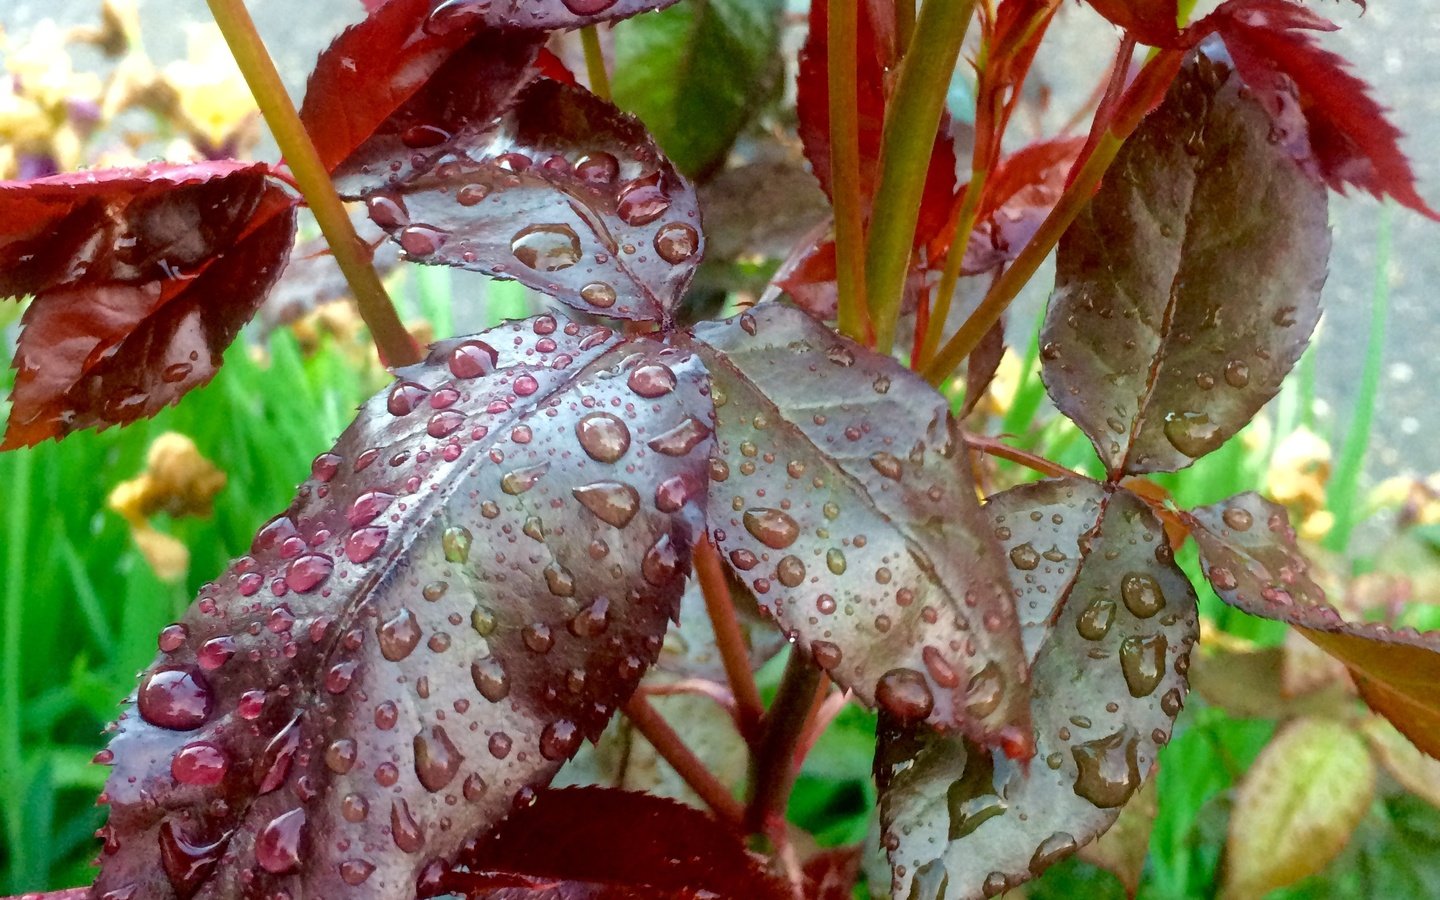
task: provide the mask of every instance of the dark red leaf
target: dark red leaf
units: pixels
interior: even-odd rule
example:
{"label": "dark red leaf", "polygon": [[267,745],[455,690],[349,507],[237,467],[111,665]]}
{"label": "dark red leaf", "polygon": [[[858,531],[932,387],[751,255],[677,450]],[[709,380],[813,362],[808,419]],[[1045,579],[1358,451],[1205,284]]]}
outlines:
{"label": "dark red leaf", "polygon": [[1088,0],[1090,6],[1111,22],[1126,30],[1142,43],[1160,47],[1174,46],[1179,40],[1178,17],[1178,0]]}
{"label": "dark red leaf", "polygon": [[413,897],[417,877],[433,859],[446,860],[549,780],[585,737],[595,738],[658,652],[668,619],[677,609],[701,512],[712,426],[704,372],[695,356],[653,342],[543,316],[433,346],[427,362],[398,371],[396,384],[369,401],[332,451],[320,455],[290,509],[260,530],[248,555],[235,562],[160,639],[161,652],[118,724],[106,796],[112,808],[97,894],[134,887],[136,898],[267,896]]}
{"label": "dark red leaf", "polygon": [[547,48],[542,47],[537,55],[535,65],[540,75],[555,81],[574,86],[579,86],[579,81],[558,56]]}
{"label": "dark red leaf", "polygon": [[[893,15],[890,4],[861,3],[858,18],[857,41],[857,72],[859,91],[856,100],[859,129],[861,195],[867,208],[875,192],[887,100],[894,75],[893,21],[875,19],[882,9]],[[799,58],[796,103],[800,136],[807,159],[827,196],[831,195],[827,20],[829,0],[813,0],[810,6],[809,33]],[[956,160],[948,115],[943,115],[930,160],[915,237],[917,247],[926,244],[945,226],[955,191]],[[888,42],[882,38],[888,31],[893,36]]]}
{"label": "dark red leaf", "polygon": [[433,0],[390,0],[363,21],[345,30],[320,57],[309,79],[301,116],[327,169],[337,174],[341,189],[352,195],[426,165],[440,154],[454,137],[468,129],[482,128],[508,107],[515,94],[535,76],[534,61],[542,36],[497,32],[474,25],[442,32],[425,29]]}
{"label": "dark red leaf", "polygon": [[0,297],[32,294],[14,363],[17,373],[3,449],[26,446],[83,428],[123,424],[152,415],[215,375],[226,347],[254,313],[286,263],[293,242],[295,197],[261,165],[228,161],[67,174],[26,182],[0,182]]}
{"label": "dark red leaf", "polygon": [[1206,576],[1222,600],[1250,614],[1288,623],[1298,628],[1304,636],[1347,665],[1363,699],[1423,751],[1440,759],[1440,702],[1434,687],[1440,680],[1440,632],[1417,633],[1412,629],[1393,630],[1381,624],[1348,622],[1326,600],[1324,591],[1309,574],[1309,564],[1298,546],[1285,509],[1251,492],[1213,505],[1195,509],[1189,517]]}
{"label": "dark red leaf", "polygon": [[674,4],[679,0],[426,0],[434,6],[431,27],[437,31],[469,28],[480,24],[507,31],[551,31],[569,29],[627,18],[645,12],[663,9]]}
{"label": "dark red leaf", "polygon": [[455,147],[455,155],[432,170],[370,197],[371,218],[391,233],[412,259],[427,263],[453,265],[519,281],[576,308],[604,316],[661,321],[676,307],[704,251],[695,191],[660,152],[639,121],[583,89],[542,78],[525,89],[495,129]]}
{"label": "dark red leaf", "polygon": [[1373,99],[1369,85],[1353,74],[1347,60],[1321,47],[1311,32],[1335,30],[1337,26],[1292,0],[1229,0],[1196,28],[1200,31],[1218,30],[1241,75],[1274,118],[1279,138],[1294,137],[1296,111],[1303,117],[1313,158],[1327,185],[1340,192],[1351,184],[1379,197],[1387,194],[1406,206],[1435,220],[1440,215],[1419,196],[1410,164],[1398,146],[1402,133],[1386,118],[1386,109]]}
{"label": "dark red leaf", "polygon": [[851,900],[856,885],[861,878],[865,844],[833,848],[817,852],[803,864],[803,892],[805,900]]}
{"label": "dark red leaf", "polygon": [[883,718],[876,760],[884,838],[894,870],[894,897],[994,897],[1035,877],[1108,829],[1150,773],[1185,698],[1190,652],[1199,635],[1195,593],[1169,550],[1161,524],[1142,500],[1127,491],[1074,477],[1023,485],[990,498],[985,508],[1007,553],[1032,666],[1032,716],[1037,754],[1027,767],[957,737],[895,727]]}
{"label": "dark red leaf", "polygon": [[1102,186],[1059,242],[1056,286],[1042,331],[1042,377],[1055,404],[1085,431],[1113,476],[1177,469],[1210,452],[1241,429],[1275,392],[1306,346],[1316,321],[1330,247],[1326,191],[1270,139],[1267,112],[1245,94],[1230,69],[1200,54],[1180,73],[1163,105],[1148,117],[1123,146]]}
{"label": "dark red leaf", "polygon": [[767,874],[745,848],[741,836],[702,812],[668,799],[618,790],[587,787],[542,791],[530,806],[517,810],[499,828],[464,851],[459,862],[465,868],[442,879],[443,890],[456,892],[474,900],[541,900],[576,900],[580,898],[688,900],[711,897],[781,900],[789,896],[783,885]]}
{"label": "dark red leaf", "polygon": [[841,337],[794,308],[768,302],[732,320],[695,327],[695,347],[711,371],[716,409],[717,460],[711,474],[709,525],[718,548],[793,642],[808,650],[839,685],[908,719],[964,731],[984,743],[998,744],[1026,729],[1027,686],[1014,613],[997,548],[978,508],[967,454],[944,397],[900,364]]}

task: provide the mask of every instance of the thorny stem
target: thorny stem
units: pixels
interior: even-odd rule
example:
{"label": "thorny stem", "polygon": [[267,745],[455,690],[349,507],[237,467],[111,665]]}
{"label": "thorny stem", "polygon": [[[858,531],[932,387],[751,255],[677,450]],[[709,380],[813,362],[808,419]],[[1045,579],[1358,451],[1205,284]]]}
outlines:
{"label": "thorny stem", "polygon": [[207,0],[210,10],[293,175],[293,180],[312,212],[356,300],[360,312],[385,363],[390,366],[408,365],[420,361],[420,351],[402,323],[371,261],[370,251],[357,235],[347,213],[263,43],[242,0]]}
{"label": "thorny stem", "polygon": [[716,548],[708,536],[693,549],[693,565],[705,602],[723,664],[736,704],[736,714],[740,732],[752,746],[759,736],[759,728],[764,709],[752,672],[748,646],[736,617],[734,605]]}
{"label": "thorny stem", "polygon": [[660,756],[670,764],[685,782],[720,819],[737,828],[742,826],[745,816],[745,809],[714,776],[700,759],[686,746],[681,738],[642,695],[637,692],[622,707],[623,712],[641,734],[653,745]]}
{"label": "thorny stem", "polygon": [[[920,353],[912,363],[912,368],[922,369],[934,355],[949,315],[952,298],[957,286],[969,240],[975,226],[989,173],[982,167],[973,170],[960,207],[955,217],[953,235]],[[982,163],[977,157],[977,165]]]}
{"label": "thorny stem", "polygon": [[597,27],[591,25],[583,27],[580,31],[589,82],[592,92],[606,101],[612,100],[612,91]]}
{"label": "thorny stem", "polygon": [[876,333],[876,349],[884,355],[892,350],[929,162],[954,67],[972,16],[974,0],[925,0],[918,15],[911,46],[901,65],[897,87],[887,114],[883,133],[879,184],[871,219],[865,261],[867,296]]}
{"label": "thorny stem", "polygon": [[768,833],[777,832],[776,822],[783,822],[786,806],[795,775],[794,752],[805,729],[817,690],[824,685],[823,674],[806,649],[792,648],[775,698],[762,721],[761,737],[752,754],[752,770],[745,822],[748,829]]}
{"label": "thorny stem", "polygon": [[1016,259],[995,283],[972,315],[950,339],[923,371],[924,377],[937,386],[945,381],[974,349],[1057,244],[1061,236],[1086,205],[1125,141],[1152,105],[1172,81],[1182,58],[1180,51],[1166,50],[1152,58],[1121,102],[1113,120],[1075,173],[1062,196]]}
{"label": "thorny stem", "polygon": [[858,108],[857,41],[858,2],[830,3],[827,24],[828,59],[827,66],[830,136],[830,173],[835,225],[837,304],[838,327],[842,333],[862,343],[869,343],[874,335],[865,298],[864,244],[865,240],[861,191]]}

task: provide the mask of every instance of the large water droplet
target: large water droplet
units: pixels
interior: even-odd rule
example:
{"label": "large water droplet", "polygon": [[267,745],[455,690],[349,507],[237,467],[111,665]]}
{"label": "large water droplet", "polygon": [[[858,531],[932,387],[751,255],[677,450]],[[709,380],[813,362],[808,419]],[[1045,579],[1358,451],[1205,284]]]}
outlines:
{"label": "large water droplet", "polygon": [[[196,844],[180,832],[173,817],[162,822],[159,831],[159,844],[161,865],[179,897],[190,897],[209,879],[223,854],[233,832],[226,832],[211,844]],[[123,889],[102,895],[102,900],[107,900],[113,893],[116,900],[142,900],[132,891],[122,893]]]}
{"label": "large water droplet", "polygon": [[1224,378],[1230,386],[1238,389],[1247,387],[1250,381],[1249,366],[1240,360],[1229,361],[1224,370]]}
{"label": "large water droplet", "polygon": [[1180,452],[1193,458],[1198,458],[1212,451],[1222,443],[1222,435],[1219,425],[1212,422],[1209,416],[1203,413],[1186,412],[1168,414],[1163,427],[1163,432],[1168,441]]}
{"label": "large water droplet", "polygon": [[377,626],[377,633],[380,650],[384,658],[393,662],[405,659],[417,646],[421,636],[421,629],[413,612],[407,608],[401,608],[394,616]]}
{"label": "large water droplet", "polygon": [[1127,609],[1138,618],[1150,618],[1164,608],[1166,602],[1163,592],[1154,578],[1144,573],[1130,572],[1122,578],[1121,595]]}
{"label": "large water droplet", "polygon": [[614,288],[610,284],[603,282],[591,282],[581,288],[580,295],[586,302],[600,309],[607,309],[613,306],[617,299],[617,294]]}
{"label": "large water droplet", "polygon": [[[574,172],[582,181],[599,186],[609,185],[618,177],[620,166],[618,159],[612,154],[602,151],[597,151],[583,156],[575,162]],[[607,4],[614,0],[606,0]]]}
{"label": "large water droplet", "polygon": [[1115,617],[1117,605],[1113,599],[1101,597],[1091,601],[1076,620],[1076,627],[1079,634],[1087,640],[1100,641],[1107,635]]}
{"label": "large water droplet", "polygon": [[453,779],[463,760],[463,756],[450,739],[442,726],[436,725],[430,728],[428,733],[422,732],[413,738],[413,747],[416,773],[422,785],[431,792],[438,792],[447,786]]}
{"label": "large water droplet", "polygon": [[441,537],[442,550],[445,560],[454,563],[464,563],[468,561],[473,541],[473,536],[469,529],[462,526],[452,526],[445,529]]}
{"label": "large water droplet", "polygon": [[470,379],[489,374],[494,371],[498,363],[498,352],[487,343],[477,340],[467,340],[456,346],[451,352],[448,362],[451,371],[457,378]]}
{"label": "large water droplet", "polygon": [[229,761],[224,752],[215,744],[205,741],[196,741],[186,745],[177,752],[171,762],[171,773],[177,782],[190,785],[207,787],[219,784],[223,779],[228,769]]}
{"label": "large water droplet", "polygon": [[614,463],[625,454],[631,444],[631,435],[628,428],[620,418],[608,412],[594,412],[583,417],[576,423],[575,430],[580,445],[591,458],[604,463]]}
{"label": "large water droplet", "polygon": [[1106,809],[1118,808],[1124,804],[1139,785],[1140,777],[1137,753],[1137,741],[1124,728],[1110,735],[1077,745],[1071,749],[1077,766],[1078,772],[1073,791],[1099,808]]}
{"label": "large water droplet", "polygon": [[531,489],[548,471],[550,463],[541,463],[536,465],[513,470],[503,475],[500,482],[501,489],[508,495],[520,495]]}
{"label": "large water droplet", "polygon": [[508,678],[501,663],[492,657],[487,657],[473,663],[471,667],[472,680],[483,697],[491,702],[499,702],[509,695],[510,687]]}
{"label": "large water droplet", "polygon": [[649,399],[654,399],[669,393],[676,387],[677,380],[673,371],[663,364],[655,363],[636,366],[628,377],[627,383],[630,389],[640,396]]}
{"label": "large water droplet", "polygon": [[646,553],[642,560],[642,574],[646,582],[656,587],[663,587],[671,583],[679,573],[680,563],[679,554],[669,534],[664,532]]}
{"label": "large water droplet", "polygon": [[674,264],[682,263],[695,255],[699,247],[699,234],[692,226],[682,223],[671,223],[660,228],[654,239],[654,245],[657,252],[665,261]]}
{"label": "large water droplet", "polygon": [[294,870],[299,867],[306,820],[304,809],[295,808],[274,818],[262,829],[256,839],[255,848],[256,860],[261,867],[274,874],[283,874]]}
{"label": "large water droplet", "polygon": [[799,527],[793,518],[781,510],[769,508],[750,508],[743,513],[743,522],[746,529],[751,535],[771,549],[785,549],[795,542],[799,534]]}
{"label": "large water droplet", "polygon": [[546,726],[542,731],[539,743],[541,754],[545,759],[556,761],[567,759],[578,749],[582,736],[575,724],[562,718]]}
{"label": "large water droplet", "polygon": [[988,717],[998,709],[1004,698],[1006,689],[1006,677],[996,662],[990,661],[973,675],[967,687],[965,706],[967,712],[972,718],[981,719]]}
{"label": "large water droplet", "polygon": [[670,200],[660,184],[660,174],[656,172],[629,182],[620,192],[617,212],[620,218],[628,224],[634,226],[649,224],[663,215],[670,205]]}
{"label": "large water droplet", "polygon": [[395,499],[393,494],[381,491],[371,491],[360,494],[347,512],[347,521],[354,528],[361,527],[369,523],[381,514],[391,503]]}
{"label": "large water droplet", "polygon": [[1235,531],[1242,532],[1248,531],[1253,526],[1253,515],[1248,511],[1239,507],[1229,507],[1222,512],[1222,519],[1226,526]]}
{"label": "large water droplet", "polygon": [[388,528],[376,526],[357,529],[346,539],[345,548],[346,557],[353,563],[358,565],[366,562],[373,558],[383,545],[388,535]]}
{"label": "large water droplet", "polygon": [[298,593],[307,593],[313,591],[328,579],[333,569],[333,561],[323,554],[313,553],[297,557],[286,567],[285,584],[292,590]]}
{"label": "large water droplet", "polygon": [[423,403],[429,395],[428,389],[423,385],[409,381],[399,381],[391,390],[387,398],[386,406],[388,412],[397,417],[402,417],[408,415]]}
{"label": "large water droplet", "polygon": [[915,724],[927,718],[933,709],[934,699],[928,683],[922,673],[906,668],[896,668],[885,673],[879,680],[876,687],[876,702],[903,726]]}
{"label": "large water droplet", "polygon": [[398,798],[392,801],[390,820],[392,839],[397,847],[405,853],[416,853],[424,846],[425,840],[424,830],[416,820],[410,810],[407,801],[403,798]]}
{"label": "large water droplet", "polygon": [[665,455],[673,457],[685,456],[711,435],[711,429],[701,421],[693,417],[687,417],[683,422],[648,442],[650,448]]}
{"label": "large water droplet", "polygon": [[213,694],[207,681],[197,672],[187,669],[163,669],[146,676],[139,689],[137,704],[141,716],[151,724],[165,729],[182,731],[196,729],[207,721],[213,709]]}
{"label": "large water droplet", "polygon": [[610,481],[602,481],[574,488],[571,493],[583,506],[599,519],[617,528],[622,528],[629,524],[639,510],[640,498],[635,488],[627,484]]}
{"label": "large water droplet", "polygon": [[531,269],[544,272],[554,272],[574,266],[582,257],[579,238],[569,226],[561,224],[543,224],[523,228],[512,238],[511,249],[516,259]]}
{"label": "large water droplet", "polygon": [[1012,548],[1008,555],[1015,568],[1024,571],[1031,571],[1038,567],[1040,560],[1040,555],[1031,544],[1027,542]]}
{"label": "large water droplet", "polygon": [[1075,852],[1078,846],[1076,839],[1071,834],[1064,832],[1056,832],[1041,842],[1033,854],[1029,864],[1029,870],[1032,875],[1038,876],[1052,865]]}
{"label": "large water droplet", "polygon": [[1131,695],[1137,698],[1148,696],[1156,689],[1164,675],[1168,642],[1164,634],[1127,637],[1122,643],[1120,657],[1123,675]]}

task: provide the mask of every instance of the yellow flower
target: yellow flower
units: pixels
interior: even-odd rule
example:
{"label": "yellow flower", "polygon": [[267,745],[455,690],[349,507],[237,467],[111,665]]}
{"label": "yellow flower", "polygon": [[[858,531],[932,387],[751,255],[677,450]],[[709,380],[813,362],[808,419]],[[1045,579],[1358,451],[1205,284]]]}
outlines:
{"label": "yellow flower", "polygon": [[148,520],[154,514],[163,512],[173,517],[191,516],[204,517],[212,512],[214,498],[226,485],[227,475],[199,453],[191,438],[170,431],[156,438],[147,453],[147,468],[136,478],[117,485],[110,494],[107,504],[130,524],[137,547],[160,579],[174,582],[183,577],[189,562],[188,548],[175,538],[157,531]]}
{"label": "yellow flower", "polygon": [[1300,427],[1281,440],[1272,458],[1266,479],[1269,494],[1278,502],[1305,515],[1321,510],[1325,504],[1327,484],[1331,469],[1331,451],[1327,442],[1309,429]]}
{"label": "yellow flower", "polygon": [[218,29],[212,25],[194,25],[187,30],[187,58],[167,65],[163,71],[164,78],[178,94],[180,111],[199,135],[213,147],[218,147],[256,118],[257,111],[253,98]]}

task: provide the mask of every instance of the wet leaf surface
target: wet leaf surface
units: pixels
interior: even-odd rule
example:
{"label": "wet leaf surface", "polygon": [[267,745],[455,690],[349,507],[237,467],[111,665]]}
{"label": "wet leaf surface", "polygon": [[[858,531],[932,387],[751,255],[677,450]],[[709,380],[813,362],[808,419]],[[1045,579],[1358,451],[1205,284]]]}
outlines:
{"label": "wet leaf surface", "polygon": [[0,185],[0,297],[36,296],[23,315],[21,336],[13,364],[17,372],[3,449],[27,446],[83,428],[104,428],[150,416],[212,378],[230,342],[253,315],[286,263],[293,243],[295,198],[260,164],[215,162],[184,165],[156,164],[143,169],[94,171]]}
{"label": "wet leaf surface", "polygon": [[603,316],[650,320],[665,320],[677,304],[705,250],[694,191],[663,156],[638,121],[581,88],[542,79],[531,84],[496,128],[452,149],[434,169],[369,197],[371,217],[398,241],[410,259],[425,263],[452,265],[522,282],[575,308]]}
{"label": "wet leaf surface", "polygon": [[[1032,878],[1108,829],[1151,771],[1184,700],[1190,651],[1199,634],[1195,595],[1166,545],[1162,526],[1142,500],[1122,489],[1109,489],[1095,521],[1094,485],[1078,478],[1026,486],[991,499],[989,508],[997,530],[1009,528],[1011,547],[1034,546],[1031,529],[1049,530],[1059,558],[1046,564],[1041,550],[1032,569],[1028,553],[1011,572],[1028,631],[1044,632],[1032,664],[1032,716],[1037,754],[1027,767],[958,738],[882,724],[875,766],[881,790],[881,821],[894,873],[895,895],[917,899],[993,897]],[[1056,589],[1065,592],[1056,614],[1042,618],[1033,615],[1053,603]]]}
{"label": "wet leaf surface", "polygon": [[1056,286],[1042,331],[1042,375],[1055,404],[1085,431],[1113,475],[1172,470],[1187,466],[1237,433],[1273,394],[1306,346],[1319,314],[1318,300],[1330,248],[1325,191],[1273,141],[1267,111],[1241,93],[1239,81],[1225,67],[1202,56],[1186,65],[1164,102],[1125,144],[1099,191],[1059,243]]}
{"label": "wet leaf surface", "polygon": [[977,504],[966,454],[943,397],[908,370],[834,333],[796,309],[769,303],[739,317],[695,327],[696,350],[713,375],[718,454],[711,471],[709,525],[722,555],[792,639],[808,650],[838,684],[908,720],[955,728],[991,744],[1024,727],[1027,695],[1018,632],[998,553]]}
{"label": "wet leaf surface", "polygon": [[444,30],[428,25],[433,0],[390,0],[365,19],[344,31],[319,58],[309,80],[300,115],[326,168],[336,176],[338,189],[353,196],[429,164],[458,133],[483,126],[506,109],[520,89],[534,77],[533,64],[542,36],[507,33],[485,28],[479,20]]}
{"label": "wet leaf surface", "polygon": [[1371,805],[1377,771],[1365,742],[1355,730],[1340,721],[1307,717],[1286,724],[1267,745],[1240,783],[1231,817],[1226,853],[1226,896],[1244,900],[1263,897],[1271,890],[1289,885],[1322,870],[1342,850]]}
{"label": "wet leaf surface", "polygon": [[107,795],[111,808],[98,894],[135,887],[137,897],[233,896],[238,893],[391,897],[409,893],[431,860],[451,858],[466,838],[482,832],[549,780],[585,737],[594,738],[655,657],[681,595],[710,449],[705,376],[695,357],[643,338],[627,341],[607,330],[543,316],[433,346],[427,362],[399,371],[397,383],[370,400],[332,451],[320,455],[291,509],[262,528],[250,549],[160,636],[161,653],[119,722]]}
{"label": "wet leaf surface", "polygon": [[429,24],[430,30],[439,32],[470,27],[482,23],[490,27],[510,31],[550,31],[568,29],[626,18],[645,12],[663,9],[674,4],[678,0],[438,0],[428,0],[434,8]]}
{"label": "wet leaf surface", "polygon": [[1397,629],[1374,623],[1348,622],[1326,601],[1323,589],[1309,576],[1309,564],[1296,544],[1295,533],[1283,508],[1251,492],[1214,505],[1193,510],[1190,516],[1206,576],[1222,600],[1252,615],[1286,622],[1347,666],[1363,699],[1429,755],[1440,758],[1440,699],[1432,688],[1440,678],[1440,633]]}
{"label": "wet leaf surface", "polygon": [[488,837],[466,848],[461,861],[468,871],[456,871],[443,880],[444,888],[470,898],[490,898],[494,900],[610,898],[681,900],[715,897],[779,900],[789,895],[781,884],[770,877],[746,850],[740,835],[703,813],[673,801],[637,793],[597,788],[575,788],[541,792],[531,806],[518,810]]}

